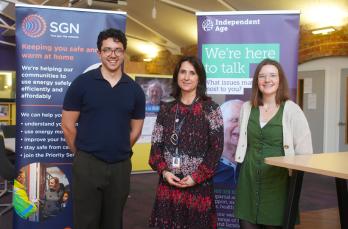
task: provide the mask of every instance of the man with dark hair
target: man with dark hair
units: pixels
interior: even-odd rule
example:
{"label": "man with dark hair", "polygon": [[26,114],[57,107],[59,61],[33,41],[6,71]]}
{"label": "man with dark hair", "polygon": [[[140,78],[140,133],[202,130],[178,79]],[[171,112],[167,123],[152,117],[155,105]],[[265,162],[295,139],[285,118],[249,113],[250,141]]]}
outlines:
{"label": "man with dark hair", "polygon": [[122,229],[122,221],[123,209],[129,193],[132,147],[140,136],[145,116],[145,96],[140,86],[124,73],[122,69],[127,41],[125,35],[122,31],[114,29],[107,29],[99,34],[97,44],[99,57],[101,61],[101,66],[77,77],[70,86],[65,96],[62,115],[62,127],[66,141],[70,149],[75,155],[73,166],[73,185],[74,229],[92,228],[109,229]]}

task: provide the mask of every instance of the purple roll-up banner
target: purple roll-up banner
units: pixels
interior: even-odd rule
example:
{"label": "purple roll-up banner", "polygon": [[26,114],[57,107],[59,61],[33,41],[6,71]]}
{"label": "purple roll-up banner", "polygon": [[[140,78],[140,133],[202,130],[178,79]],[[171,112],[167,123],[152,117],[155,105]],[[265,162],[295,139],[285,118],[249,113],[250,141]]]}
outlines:
{"label": "purple roll-up banner", "polygon": [[197,17],[198,37],[198,56],[202,59],[207,75],[207,86],[208,94],[212,96],[214,100],[220,104],[224,120],[224,150],[214,177],[215,201],[218,220],[218,228],[239,228],[238,220],[234,216],[235,192],[238,181],[238,166],[234,160],[235,150],[239,135],[238,119],[240,106],[245,101],[250,100],[252,79],[257,64],[266,58],[274,59],[280,62],[284,70],[288,80],[292,100],[296,100],[299,30],[300,11],[233,11],[229,12],[196,12]]}

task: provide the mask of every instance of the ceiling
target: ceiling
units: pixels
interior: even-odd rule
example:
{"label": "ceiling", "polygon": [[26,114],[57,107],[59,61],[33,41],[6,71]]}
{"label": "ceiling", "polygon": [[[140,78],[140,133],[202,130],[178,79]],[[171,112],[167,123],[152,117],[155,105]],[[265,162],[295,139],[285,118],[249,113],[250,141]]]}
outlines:
{"label": "ceiling", "polygon": [[[15,3],[22,3],[53,6],[58,6],[113,10],[121,10],[127,12],[127,22],[126,33],[129,41],[128,50],[128,55],[139,55],[145,48],[137,48],[142,44],[147,44],[150,42],[161,50],[168,50],[173,54],[181,54],[181,47],[187,47],[197,43],[197,38],[196,19],[195,12],[206,11],[235,11],[278,10],[301,10],[301,24],[314,26],[309,17],[315,17],[324,18],[326,23],[336,21],[332,16],[326,16],[318,9],[313,13],[310,9],[320,6],[324,9],[326,13],[335,6],[343,11],[344,23],[346,23],[348,18],[348,0],[118,0],[118,2],[110,3],[101,2],[94,0],[69,0],[57,0],[0,0],[0,9],[3,8],[0,14],[15,20]],[[5,23],[1,19],[0,28],[3,30],[2,35],[9,36],[14,34],[14,23]],[[156,7],[156,18],[153,17],[153,8]],[[87,2],[93,2],[90,7]]]}

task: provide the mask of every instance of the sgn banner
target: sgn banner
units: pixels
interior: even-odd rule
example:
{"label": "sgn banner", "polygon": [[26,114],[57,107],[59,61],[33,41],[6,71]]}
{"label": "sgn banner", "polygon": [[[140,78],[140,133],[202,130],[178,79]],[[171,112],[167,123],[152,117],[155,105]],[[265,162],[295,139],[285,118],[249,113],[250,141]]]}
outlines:
{"label": "sgn banner", "polygon": [[82,73],[99,65],[99,59],[97,55],[97,37],[100,31],[111,27],[125,31],[126,13],[111,11],[88,10],[72,8],[48,7],[17,4],[16,9],[17,79],[17,133],[16,137],[17,175],[14,188],[14,228],[57,229],[65,229],[72,228],[72,209],[71,192],[73,188],[71,177],[71,167],[73,155],[69,152],[60,126],[62,105],[65,93],[73,80]]}
{"label": "sgn banner", "polygon": [[234,216],[235,192],[237,185],[239,167],[234,160],[235,151],[239,135],[238,121],[240,108],[243,102],[249,100],[251,94],[252,78],[257,64],[266,58],[274,59],[280,62],[288,79],[292,100],[296,99],[299,29],[299,11],[252,11],[248,12],[239,11],[235,12],[197,12],[198,40],[198,53],[205,67],[207,74],[207,91],[216,101],[220,103],[224,121],[224,150],[214,177],[215,200],[218,216],[218,228],[239,228],[238,220]]}

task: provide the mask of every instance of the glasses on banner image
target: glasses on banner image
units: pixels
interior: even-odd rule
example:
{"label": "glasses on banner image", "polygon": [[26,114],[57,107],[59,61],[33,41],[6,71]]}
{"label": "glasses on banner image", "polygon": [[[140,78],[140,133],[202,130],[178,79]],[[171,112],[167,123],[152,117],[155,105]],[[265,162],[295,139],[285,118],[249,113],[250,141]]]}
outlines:
{"label": "glasses on banner image", "polygon": [[108,56],[112,54],[113,52],[116,56],[120,56],[124,53],[124,49],[120,48],[113,49],[108,47],[104,48],[103,47],[102,51],[104,54]]}

